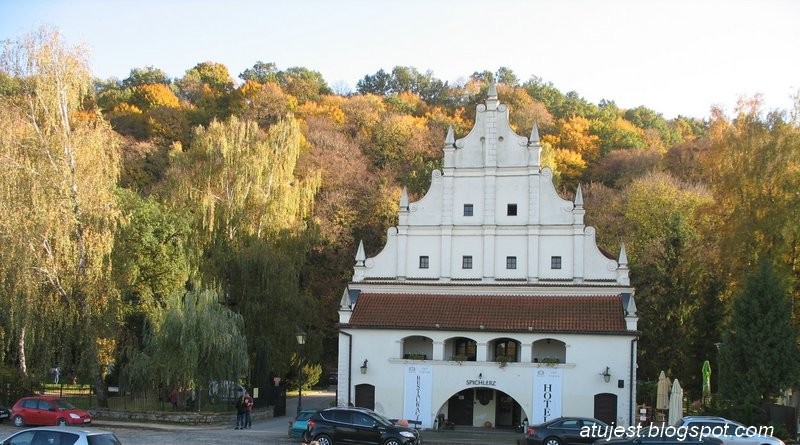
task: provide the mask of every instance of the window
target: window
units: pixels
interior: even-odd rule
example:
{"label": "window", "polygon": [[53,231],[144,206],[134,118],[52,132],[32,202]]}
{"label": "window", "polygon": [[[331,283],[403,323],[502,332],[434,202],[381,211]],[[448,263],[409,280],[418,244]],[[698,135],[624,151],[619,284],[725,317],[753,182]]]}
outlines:
{"label": "window", "polygon": [[455,340],[455,346],[454,350],[456,358],[465,358],[465,361],[476,361],[477,342],[466,338],[459,338]]}
{"label": "window", "polygon": [[508,339],[501,339],[496,341],[494,347],[494,351],[495,361],[502,361],[515,362],[517,359],[517,344],[514,340]]}
{"label": "window", "polygon": [[422,269],[428,269],[429,267],[429,257],[427,256],[420,256],[419,259],[419,268]]}
{"label": "window", "polygon": [[462,269],[472,269],[473,265],[472,256],[463,256],[462,259]]}
{"label": "window", "polygon": [[517,258],[513,256],[509,256],[507,257],[506,258],[506,269],[516,269],[517,267]]}
{"label": "window", "polygon": [[517,214],[517,204],[508,204],[507,207],[507,215],[510,216],[516,216]]}
{"label": "window", "polygon": [[562,267],[561,256],[552,256],[551,259],[551,269],[561,269]]}
{"label": "window", "polygon": [[464,204],[463,209],[463,216],[473,216],[474,212],[473,204]]}

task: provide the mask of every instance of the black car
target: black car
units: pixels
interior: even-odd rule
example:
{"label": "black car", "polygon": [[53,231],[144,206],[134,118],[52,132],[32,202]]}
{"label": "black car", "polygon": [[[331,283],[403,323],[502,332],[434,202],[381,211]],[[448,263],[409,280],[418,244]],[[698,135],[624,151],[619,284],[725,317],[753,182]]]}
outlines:
{"label": "black car", "polygon": [[10,411],[8,408],[1,406],[0,407],[0,421],[10,418]]}
{"label": "black car", "polygon": [[319,445],[330,445],[342,443],[357,444],[396,445],[415,445],[421,443],[419,433],[414,429],[398,425],[385,417],[369,409],[352,407],[337,407],[323,410],[314,414],[308,422],[308,428],[304,436],[304,441],[309,442],[313,440],[317,441]]}
{"label": "black car", "polygon": [[528,426],[526,433],[526,441],[527,445],[566,445],[591,444],[597,439],[604,437],[603,434],[607,431],[608,425],[596,419],[591,418],[573,417],[560,417],[540,424]]}

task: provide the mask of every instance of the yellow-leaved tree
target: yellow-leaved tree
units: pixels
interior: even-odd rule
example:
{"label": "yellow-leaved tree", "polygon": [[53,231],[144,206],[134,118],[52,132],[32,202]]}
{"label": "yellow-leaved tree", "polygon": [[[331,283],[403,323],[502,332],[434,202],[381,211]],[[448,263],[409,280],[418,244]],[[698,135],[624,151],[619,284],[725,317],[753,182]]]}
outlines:
{"label": "yellow-leaved tree", "polygon": [[114,193],[119,172],[119,158],[116,135],[100,116],[82,109],[83,100],[92,90],[91,78],[83,50],[66,44],[56,30],[44,28],[5,45],[0,61],[0,69],[12,82],[11,92],[0,97],[0,255],[0,272],[3,277],[2,305],[9,315],[5,328],[15,340],[13,351],[22,374],[45,374],[54,365],[75,367],[83,376],[92,375],[101,407],[106,402],[103,378],[110,364],[108,349],[113,349],[118,319],[118,297],[110,278],[110,256],[118,214]]}

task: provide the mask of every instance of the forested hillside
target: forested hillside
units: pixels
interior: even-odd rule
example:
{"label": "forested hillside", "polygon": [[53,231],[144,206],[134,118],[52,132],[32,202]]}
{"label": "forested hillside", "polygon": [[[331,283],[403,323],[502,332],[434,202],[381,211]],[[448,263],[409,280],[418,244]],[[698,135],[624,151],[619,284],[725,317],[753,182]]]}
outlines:
{"label": "forested hillside", "polygon": [[[725,359],[714,344],[733,345],[737,331],[734,300],[753,286],[747,275],[769,262],[769,282],[781,282],[767,304],[785,300],[795,313],[767,320],[764,341],[771,339],[770,328],[791,333],[779,350],[795,358],[800,244],[800,136],[797,115],[785,110],[762,110],[757,99],[744,99],[733,117],[712,109],[708,121],[685,117],[670,119],[645,106],[623,110],[610,99],[593,104],[540,78],[520,79],[507,68],[463,74],[467,80],[456,85],[403,65],[363,76],[355,92],[335,91],[313,67],[281,67],[260,61],[238,75],[217,62],[200,62],[175,79],[156,67],[133,67],[126,79],[93,79],[85,53],[60,39],[56,31],[46,29],[6,44],[0,63],[0,309],[3,364],[40,378],[54,364],[77,367],[82,378],[131,385],[201,385],[213,379],[244,377],[254,386],[265,386],[276,376],[292,379],[297,364],[295,333],[303,329],[309,335],[305,353],[311,363],[334,366],[338,301],[351,274],[358,241],[363,240],[370,256],[382,248],[386,228],[394,224],[402,186],[418,199],[427,189],[432,171],[440,165],[446,130],[452,125],[457,138],[465,136],[491,82],[496,82],[500,101],[508,105],[515,132],[528,136],[535,122],[541,135],[544,163],[553,170],[562,197],[569,198],[581,183],[589,225],[596,226],[599,245],[615,255],[625,242],[640,316],[639,380],[655,380],[662,369],[680,380],[692,397],[699,398],[702,360]],[[747,349],[728,364],[731,373],[776,366],[762,358],[747,364]],[[797,380],[797,371],[786,371],[779,382],[756,396],[766,400]]]}

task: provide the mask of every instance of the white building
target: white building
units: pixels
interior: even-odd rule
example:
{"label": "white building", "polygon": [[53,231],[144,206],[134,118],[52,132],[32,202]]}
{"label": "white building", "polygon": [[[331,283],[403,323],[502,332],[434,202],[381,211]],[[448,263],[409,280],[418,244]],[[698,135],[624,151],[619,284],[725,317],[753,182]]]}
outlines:
{"label": "white building", "polygon": [[554,188],[551,170],[541,167],[538,129],[534,126],[530,138],[516,135],[508,124],[508,108],[498,101],[495,87],[491,87],[485,104],[478,105],[475,126],[466,137],[456,140],[451,128],[444,143],[444,169],[433,173],[431,186],[424,198],[411,204],[405,191],[400,202],[398,226],[389,228],[386,245],[378,255],[366,259],[362,243],[357,252],[354,274],[341,300],[337,402],[372,408],[388,417],[417,420],[425,427],[433,427],[438,415],[457,425],[511,427],[527,419],[531,424],[562,415],[595,417],[617,425],[635,424],[637,315],[623,245],[617,261],[604,255],[596,245],[594,228],[584,225],[583,199],[579,186],[574,203],[560,198]]}

